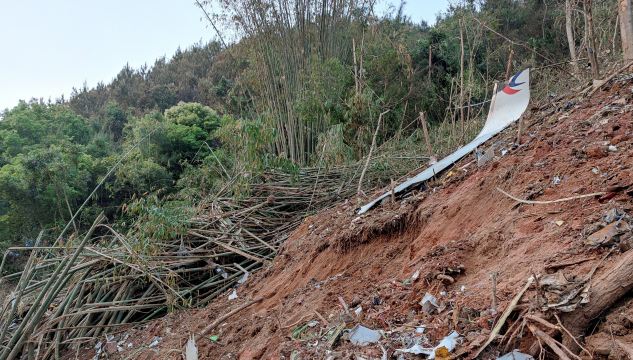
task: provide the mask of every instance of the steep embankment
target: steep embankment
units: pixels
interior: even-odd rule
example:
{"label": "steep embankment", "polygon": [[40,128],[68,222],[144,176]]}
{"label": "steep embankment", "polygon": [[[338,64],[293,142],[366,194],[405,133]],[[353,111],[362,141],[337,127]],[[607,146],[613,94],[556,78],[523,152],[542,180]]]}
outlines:
{"label": "steep embankment", "polygon": [[[491,323],[500,317],[491,308],[493,299],[492,274],[498,273],[496,292],[499,310],[503,311],[532,274],[548,274],[561,267],[568,279],[582,277],[600,262],[597,274],[613,265],[627,248],[622,244],[600,263],[609,248],[589,249],[585,243],[587,236],[613,220],[604,218],[613,207],[628,212],[632,209],[631,197],[622,192],[601,202],[592,197],[547,204],[520,204],[497,190],[501,189],[519,198],[545,201],[604,191],[609,186],[633,183],[632,116],[629,100],[631,87],[621,81],[603,93],[584,99],[578,94],[552,99],[548,105],[533,108],[526,120],[527,129],[521,146],[513,146],[516,125],[490,140],[485,148],[497,143],[495,159],[478,168],[472,154],[443,173],[423,191],[414,191],[402,199],[379,206],[360,217],[356,214],[359,203],[368,199],[351,199],[306,220],[283,246],[273,265],[254,275],[236,290],[238,299],[228,300],[228,292],[207,308],[177,313],[156,321],[141,330],[132,330],[115,335],[121,349],[115,358],[178,359],[190,332],[198,333],[217,318],[251,299],[261,297],[265,299],[229,318],[207,335],[218,335],[217,342],[202,338],[197,342],[201,359],[288,359],[291,354],[301,353],[304,359],[316,359],[341,356],[345,358],[382,358],[384,349],[389,357],[395,349],[426,341],[431,348],[454,328],[465,336],[455,353],[466,356],[475,352],[490,335]],[[332,326],[345,321],[349,329],[357,322],[371,329],[386,331],[380,345],[355,346],[342,337],[331,352],[326,335]],[[427,292],[437,297],[440,310],[428,315],[418,303]],[[518,348],[527,353],[535,340],[526,327]],[[526,309],[537,292],[532,287],[522,299],[519,309]],[[496,341],[483,356],[494,357],[494,351],[503,351]],[[94,356],[94,348],[80,354],[86,359]],[[312,326],[293,332],[297,327],[314,320]],[[413,331],[420,325],[428,326],[423,334]],[[363,308],[360,317],[353,314],[359,305]],[[350,306],[352,315],[345,315],[344,306]],[[510,317],[509,323],[516,321],[518,312]],[[563,264],[586,259],[574,265]]]}

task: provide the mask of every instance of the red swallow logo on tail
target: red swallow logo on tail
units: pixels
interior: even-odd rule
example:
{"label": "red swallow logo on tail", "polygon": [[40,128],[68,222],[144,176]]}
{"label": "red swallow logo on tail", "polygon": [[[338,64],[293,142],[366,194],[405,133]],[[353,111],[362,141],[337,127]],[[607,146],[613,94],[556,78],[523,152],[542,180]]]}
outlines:
{"label": "red swallow logo on tail", "polygon": [[522,90],[520,89],[516,90],[512,87],[516,87],[525,83],[526,82],[518,83],[518,84],[515,82],[518,77],[523,71],[521,71],[514,76],[511,81],[502,91],[508,95],[512,95],[517,93]]}

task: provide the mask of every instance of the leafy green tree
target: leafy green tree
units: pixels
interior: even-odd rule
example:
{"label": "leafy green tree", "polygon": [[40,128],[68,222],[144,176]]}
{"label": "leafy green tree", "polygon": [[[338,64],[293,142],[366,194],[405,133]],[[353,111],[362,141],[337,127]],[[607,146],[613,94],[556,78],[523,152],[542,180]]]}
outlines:
{"label": "leafy green tree", "polygon": [[214,110],[198,103],[188,103],[180,102],[179,104],[165,111],[165,117],[174,124],[190,127],[196,127],[203,130],[209,134],[216,130],[220,125],[220,118]]}
{"label": "leafy green tree", "polygon": [[[58,145],[52,145],[47,148],[37,148],[26,154],[21,154],[14,158],[12,162],[0,168],[0,198],[7,202],[5,209],[7,213],[0,218],[0,222],[6,236],[9,229],[16,233],[22,227],[30,228],[34,232],[59,225],[69,220],[71,216],[71,206],[81,202],[88,194],[89,187],[92,182],[92,176],[90,172],[92,165],[92,157],[83,153],[80,145],[62,142]],[[31,226],[32,222],[38,226]]]}
{"label": "leafy green tree", "polygon": [[118,106],[117,102],[111,102],[106,105],[105,110],[105,116],[104,130],[112,135],[114,141],[116,142],[121,138],[123,130],[125,126],[128,121],[128,117],[124,109]]}
{"label": "leafy green tree", "polygon": [[107,146],[88,155],[89,144],[97,144],[88,120],[76,114],[66,106],[58,104],[45,104],[32,101],[28,103],[22,102],[12,109],[4,112],[0,127],[0,241],[18,242],[22,239],[34,237],[39,230],[57,227],[71,218],[71,214],[86,197],[102,170],[93,166],[96,157],[104,156],[108,153]]}
{"label": "leafy green tree", "polygon": [[164,116],[157,112],[151,113],[141,118],[131,118],[124,131],[123,148],[131,148],[149,133],[158,128],[131,156],[129,161],[124,164],[116,173],[118,182],[113,185],[112,189],[116,195],[124,198],[149,191],[154,191],[161,188],[172,188],[189,163],[195,160],[201,160],[210,155],[210,147],[214,144],[215,134],[220,125],[221,120],[218,114],[212,109],[197,103],[181,103],[165,111]]}

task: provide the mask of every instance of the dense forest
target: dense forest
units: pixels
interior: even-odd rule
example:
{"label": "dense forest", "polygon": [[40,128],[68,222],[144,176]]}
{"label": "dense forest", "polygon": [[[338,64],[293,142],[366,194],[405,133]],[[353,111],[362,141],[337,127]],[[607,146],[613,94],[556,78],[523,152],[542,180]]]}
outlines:
{"label": "dense forest", "polygon": [[[511,71],[532,68],[533,99],[579,87],[623,64],[616,1],[584,2],[553,0],[487,0],[455,2],[437,17],[435,25],[412,22],[402,2],[383,15],[375,13],[373,0],[314,1],[220,0],[197,4],[216,40],[177,50],[174,56],[137,69],[125,66],[110,83],[74,89],[70,98],[49,102],[34,99],[2,111],[0,125],[0,241],[5,248],[11,245],[32,245],[40,232],[47,243],[53,242],[68,224],[67,238],[73,241],[102,211],[120,232],[154,240],[176,236],[200,203],[223,187],[230,186],[236,199],[248,196],[248,184],[267,168],[294,174],[304,167],[327,167],[360,161],[369,153],[375,131],[377,148],[428,157],[421,131],[420,113],[425,112],[434,153],[441,156],[468,142],[482,127],[487,108],[479,104],[490,98],[494,81],[505,81],[511,51]],[[225,30],[238,35],[239,40],[228,44],[222,35]],[[379,114],[384,115],[377,130]]]}

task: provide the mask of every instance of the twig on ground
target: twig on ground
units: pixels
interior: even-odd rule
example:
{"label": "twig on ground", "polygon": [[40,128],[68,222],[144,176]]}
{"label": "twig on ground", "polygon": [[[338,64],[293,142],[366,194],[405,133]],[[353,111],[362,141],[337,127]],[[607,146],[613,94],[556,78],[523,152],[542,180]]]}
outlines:
{"label": "twig on ground", "polygon": [[612,74],[612,75],[607,78],[599,85],[588,94],[588,97],[590,97],[616,76],[623,72],[632,66],[633,66],[633,61],[632,61]]}
{"label": "twig on ground", "polygon": [[605,195],[606,193],[605,192],[601,192],[583,195],[554,200],[548,201],[537,201],[525,200],[517,198],[500,189],[499,187],[496,187],[496,189],[505,195],[514,200],[522,203],[533,204],[548,204],[553,203],[573,200],[582,198]]}

